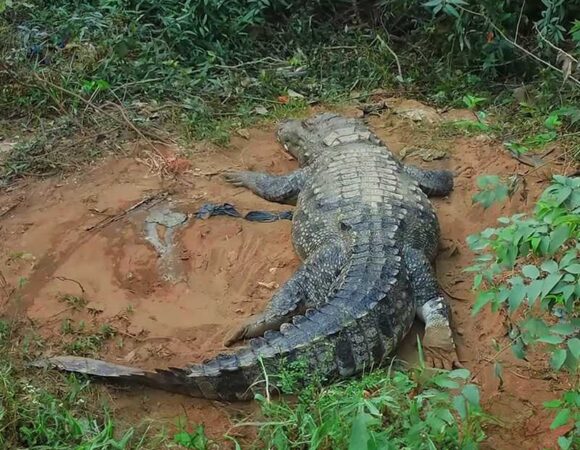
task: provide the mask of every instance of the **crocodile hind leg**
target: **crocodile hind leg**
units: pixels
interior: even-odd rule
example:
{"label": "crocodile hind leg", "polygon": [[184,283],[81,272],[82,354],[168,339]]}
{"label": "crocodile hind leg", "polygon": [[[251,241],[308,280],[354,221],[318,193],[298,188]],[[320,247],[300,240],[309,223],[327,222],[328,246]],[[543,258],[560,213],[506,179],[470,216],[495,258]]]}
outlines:
{"label": "crocodile hind leg", "polygon": [[316,308],[325,301],[331,286],[347,260],[347,253],[341,240],[334,242],[330,242],[321,247],[307,258],[304,263],[294,274],[273,296],[266,308],[261,314],[251,317],[248,321],[228,335],[224,345],[229,346],[242,339],[262,336],[265,331],[278,329],[282,324],[287,322],[295,315],[304,313],[306,309]]}
{"label": "crocodile hind leg", "polygon": [[429,366],[448,370],[454,367],[460,366],[450,326],[450,310],[445,301],[430,262],[423,252],[406,246],[404,252],[405,264],[416,303],[417,315],[425,323],[425,333],[422,341],[422,345],[426,361]]}
{"label": "crocodile hind leg", "polygon": [[294,204],[306,178],[305,169],[299,169],[289,174],[278,176],[260,172],[244,171],[231,172],[224,174],[224,178],[233,185],[248,188],[257,195],[269,201],[280,203]]}
{"label": "crocodile hind leg", "polygon": [[402,170],[406,174],[417,181],[422,191],[429,196],[442,197],[448,195],[453,189],[453,176],[452,172],[445,170],[428,170],[410,165],[403,165]]}

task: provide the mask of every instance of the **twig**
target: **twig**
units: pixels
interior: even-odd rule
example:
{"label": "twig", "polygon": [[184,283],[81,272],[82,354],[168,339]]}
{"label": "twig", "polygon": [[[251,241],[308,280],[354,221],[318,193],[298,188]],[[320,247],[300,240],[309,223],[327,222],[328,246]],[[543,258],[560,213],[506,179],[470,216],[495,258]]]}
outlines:
{"label": "twig", "polygon": [[6,209],[4,211],[0,212],[0,218],[6,215],[17,207],[22,203],[23,199],[18,199],[20,200],[16,202],[11,205]]}
{"label": "twig", "polygon": [[403,76],[401,67],[399,59],[397,55],[387,43],[378,35],[377,34],[376,38],[391,54],[394,58],[397,66],[399,81],[403,82]]}
{"label": "twig", "polygon": [[[563,71],[549,62],[541,58],[523,47],[516,42],[507,37],[507,36],[499,27],[489,20],[487,16],[483,14],[463,7],[459,5],[455,5],[460,9],[467,13],[475,15],[483,18],[488,21],[491,26],[505,41],[509,43],[513,46],[518,49],[542,64],[550,68],[563,75],[565,75]],[[572,76],[569,76],[568,79],[576,84],[580,85],[580,80],[579,80]]]}
{"label": "twig", "polygon": [[116,87],[111,90],[113,91],[117,91],[122,89],[126,89],[127,87],[141,84],[145,84],[164,80],[164,78],[149,78],[151,79],[139,80],[135,81],[126,83]]}
{"label": "twig", "polygon": [[[512,347],[513,342],[511,341],[507,345],[502,348],[500,348],[491,358],[485,357],[481,359],[489,364],[491,364],[497,362],[497,358],[504,352],[508,349]],[[471,376],[470,381],[472,381],[481,373],[484,368],[485,367],[481,367],[480,369]]]}
{"label": "twig", "polygon": [[76,280],[61,276],[53,277],[53,278],[58,280],[61,281],[67,281],[72,282],[78,285],[81,290],[81,291],[84,295],[86,292],[84,288],[80,282]]}
{"label": "twig", "polygon": [[560,48],[556,46],[551,42],[541,33],[536,24],[534,24],[534,29],[535,29],[542,40],[559,53],[563,54],[571,60],[576,63],[578,63],[578,60],[571,55]]}
{"label": "twig", "polygon": [[259,64],[268,61],[270,61],[278,63],[282,63],[286,64],[286,61],[281,60],[270,56],[251,61],[243,62],[236,65],[216,65],[212,66],[215,68],[228,69],[235,69],[246,66]]}
{"label": "twig", "polygon": [[8,285],[5,277],[2,272],[1,270],[0,272],[0,286],[6,295],[7,293],[7,289]]}
{"label": "twig", "polygon": [[102,228],[114,222],[119,220],[125,216],[130,212],[146,204],[149,204],[156,200],[160,201],[169,194],[166,192],[161,192],[147,197],[128,208],[116,215],[107,217],[96,224],[89,227],[85,228],[85,231],[90,231]]}
{"label": "twig", "polygon": [[441,286],[441,290],[449,297],[456,300],[461,301],[470,301],[469,299],[461,297],[456,296],[450,293],[445,287]]}
{"label": "twig", "polygon": [[522,3],[522,7],[521,7],[519,15],[515,33],[514,42],[515,44],[517,41],[517,39],[519,32],[520,25],[523,13],[523,10],[526,4],[526,0],[524,0]]}

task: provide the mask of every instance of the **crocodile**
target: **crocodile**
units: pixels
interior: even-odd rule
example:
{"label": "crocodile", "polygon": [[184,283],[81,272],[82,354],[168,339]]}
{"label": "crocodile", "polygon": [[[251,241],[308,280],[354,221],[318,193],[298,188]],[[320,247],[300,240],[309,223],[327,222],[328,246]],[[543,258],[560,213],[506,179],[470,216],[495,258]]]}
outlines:
{"label": "crocodile", "polygon": [[134,382],[195,397],[225,400],[249,400],[258,392],[278,392],[275,374],[285,364],[300,362],[304,378],[315,373],[326,383],[357,375],[386,361],[409,331],[416,316],[425,323],[422,345],[426,361],[430,366],[447,369],[459,364],[450,326],[450,311],[437,281],[433,266],[438,247],[440,227],[429,196],[446,196],[453,190],[453,174],[448,171],[430,171],[401,163],[362,120],[333,113],[322,113],[304,120],[286,120],[278,126],[277,138],[298,161],[300,168],[285,175],[246,171],[228,172],[224,177],[236,186],[243,186],[269,201],[296,205],[292,222],[292,242],[302,264],[288,281],[277,290],[263,312],[233,331],[226,342],[228,346],[245,339],[245,345],[200,363],[181,368],[158,369],[153,371],[119,365],[88,358],[60,356],[39,360],[34,365],[93,375],[100,378]]}

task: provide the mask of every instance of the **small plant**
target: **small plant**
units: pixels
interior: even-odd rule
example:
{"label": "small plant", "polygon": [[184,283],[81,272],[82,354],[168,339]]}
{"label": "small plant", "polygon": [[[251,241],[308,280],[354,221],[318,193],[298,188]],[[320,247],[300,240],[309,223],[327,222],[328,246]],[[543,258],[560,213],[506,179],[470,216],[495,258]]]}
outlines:
{"label": "small plant", "polygon": [[65,303],[71,308],[75,310],[79,310],[83,308],[87,304],[87,300],[82,296],[80,296],[69,294],[65,294],[59,297],[60,301]]}
{"label": "small plant", "polygon": [[81,356],[92,356],[99,352],[107,340],[115,336],[115,330],[111,325],[107,324],[102,325],[96,333],[90,334],[84,334],[85,327],[85,323],[81,321],[76,326],[69,318],[62,321],[61,332],[65,335],[77,335],[74,339],[66,344],[64,348],[70,354]]}
{"label": "small plant", "polygon": [[475,110],[480,104],[484,103],[487,99],[482,97],[478,97],[471,95],[465,95],[462,99],[463,103],[465,104],[467,108],[471,110]]}
{"label": "small plant", "polygon": [[7,343],[9,339],[11,332],[11,327],[8,321],[2,319],[1,321],[0,319],[0,346],[1,346]]}
{"label": "small plant", "polygon": [[[311,383],[292,389],[292,381],[300,370],[300,366],[293,366],[288,374],[281,376],[287,383],[285,389],[297,395],[297,401],[290,403],[282,399],[271,401],[260,395],[255,398],[261,406],[264,422],[259,425],[259,440],[277,448],[344,449],[455,448],[475,448],[484,437],[481,425],[487,419],[480,409],[478,388],[470,383],[461,386],[470,374],[464,369],[432,374],[421,368],[407,373],[391,370],[376,370],[357,380],[350,380],[324,387],[317,383]],[[452,394],[450,390],[459,390],[458,394]]]}
{"label": "small plant", "polygon": [[[499,219],[501,227],[491,228],[468,238],[468,245],[476,253],[475,264],[466,270],[476,273],[472,287],[479,292],[472,310],[474,315],[487,305],[491,305],[493,312],[505,308],[515,322],[510,332],[511,344],[514,355],[519,358],[524,358],[529,346],[540,346],[550,355],[549,362],[554,371],[566,370],[573,374],[577,373],[580,362],[580,310],[578,302],[580,294],[580,198],[580,179],[555,176],[551,185],[544,192],[538,202],[532,217],[521,214]],[[580,431],[579,380],[575,377],[576,386],[560,400],[548,403],[551,408],[561,408],[552,424],[553,428],[572,422],[576,424],[572,436]],[[562,449],[571,448],[572,438],[563,437],[559,442]]]}
{"label": "small plant", "polygon": [[509,196],[509,186],[502,181],[500,177],[493,175],[488,175],[486,176],[481,176],[477,178],[477,186],[480,191],[472,197],[473,201],[482,205],[485,210],[495,203],[503,201]]}
{"label": "small plant", "polygon": [[205,430],[204,426],[200,424],[196,428],[196,430],[192,433],[183,430],[179,432],[174,435],[174,442],[179,445],[188,449],[205,450],[209,448],[210,443],[209,439],[205,436]]}
{"label": "small plant", "polygon": [[23,448],[34,450],[48,449],[109,450],[158,450],[165,447],[166,439],[162,434],[156,435],[148,428],[141,430],[134,428],[121,429],[110,415],[107,407],[97,396],[97,392],[91,389],[88,381],[82,381],[74,375],[68,377],[58,373],[48,373],[30,378],[30,373],[19,369],[30,350],[25,343],[22,349],[14,345],[17,340],[12,340],[12,328],[7,321],[0,320],[0,448],[5,449]]}

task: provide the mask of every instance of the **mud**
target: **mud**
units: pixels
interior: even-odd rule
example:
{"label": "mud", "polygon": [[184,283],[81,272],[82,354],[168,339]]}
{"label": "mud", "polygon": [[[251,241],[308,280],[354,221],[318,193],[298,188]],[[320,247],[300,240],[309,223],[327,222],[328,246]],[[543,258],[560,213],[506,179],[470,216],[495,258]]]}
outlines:
{"label": "mud", "polygon": [[[240,211],[255,210],[284,211],[289,207],[269,203],[242,189],[226,184],[218,173],[233,168],[285,173],[298,166],[275,142],[273,125],[249,130],[249,139],[234,137],[229,148],[220,150],[202,146],[191,149],[191,169],[169,181],[163,181],[135,158],[113,159],[66,180],[29,181],[0,195],[0,233],[1,287],[0,315],[26,318],[45,342],[44,353],[62,353],[63,346],[76,337],[63,332],[63,320],[85,324],[82,333],[96,333],[106,323],[117,332],[99,352],[99,357],[115,362],[149,368],[185,365],[224,351],[223,338],[234,325],[262,309],[276,288],[291,276],[299,264],[290,240],[291,222],[256,223],[224,216],[198,220],[191,216],[205,202],[232,202]],[[424,167],[452,169],[457,175],[455,190],[449,198],[433,200],[442,226],[442,248],[437,263],[438,278],[450,298],[461,360],[481,387],[483,405],[502,422],[488,428],[487,448],[497,449],[554,447],[557,437],[568,430],[547,430],[551,421],[541,407],[543,401],[554,398],[565,385],[565,380],[555,380],[543,360],[516,361],[508,351],[498,353],[491,344],[506,345],[503,317],[484,312],[475,319],[469,314],[473,299],[470,276],[462,271],[473,257],[465,245],[465,237],[495,223],[498,217],[529,210],[547,183],[537,171],[526,174],[516,194],[507,203],[485,210],[471,203],[478,174],[523,175],[530,170],[516,161],[486,136],[433,138],[432,123],[469,116],[470,112],[456,111],[440,115],[429,108],[427,121],[416,119],[422,115],[409,113],[409,103],[399,102],[403,116],[388,112],[370,119],[371,125],[395,153],[411,147],[437,149],[444,158],[427,162],[411,151],[405,160]],[[231,426],[237,416],[252,409],[251,404],[225,405],[141,388],[123,389],[110,389],[117,414],[129,421],[139,421],[147,417],[172,423],[181,415],[190,421],[205,423],[209,436],[240,433]],[[402,357],[414,360],[413,336],[403,346]],[[502,385],[493,372],[495,360],[504,366]],[[83,298],[85,307],[76,307],[65,298]],[[180,149],[166,147],[162,152],[180,154]]]}

